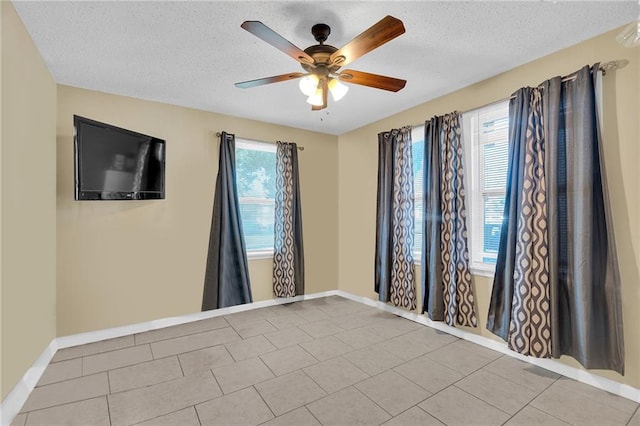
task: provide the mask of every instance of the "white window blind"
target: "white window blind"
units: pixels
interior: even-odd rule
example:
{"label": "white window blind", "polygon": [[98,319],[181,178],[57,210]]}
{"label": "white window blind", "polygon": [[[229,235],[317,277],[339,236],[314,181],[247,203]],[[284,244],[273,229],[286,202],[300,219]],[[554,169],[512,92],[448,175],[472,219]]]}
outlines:
{"label": "white window blind", "polygon": [[503,215],[508,164],[508,129],[509,125],[508,108],[508,100],[463,113],[463,141],[465,145],[466,186],[468,195],[466,200],[469,233],[470,263],[473,272],[494,272],[498,252]]}
{"label": "white window blind", "polygon": [[423,166],[424,150],[424,125],[412,127],[412,154],[414,181],[414,216],[415,220],[414,235],[414,260],[419,263],[421,259],[421,252],[423,244],[422,228],[423,214],[423,182],[424,170]]}
{"label": "white window blind", "polygon": [[236,138],[236,176],[241,218],[247,251],[250,255],[269,254],[273,252],[274,242],[274,223],[276,164],[276,145],[261,142],[245,140]]}

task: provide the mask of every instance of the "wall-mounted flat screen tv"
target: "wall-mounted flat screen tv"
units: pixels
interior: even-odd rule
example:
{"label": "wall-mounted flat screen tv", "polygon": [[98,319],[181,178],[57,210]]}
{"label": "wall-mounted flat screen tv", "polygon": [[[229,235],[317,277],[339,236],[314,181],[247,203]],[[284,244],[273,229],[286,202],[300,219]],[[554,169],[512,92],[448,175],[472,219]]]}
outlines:
{"label": "wall-mounted flat screen tv", "polygon": [[75,189],[75,200],[141,200],[165,198],[165,144],[164,140],[79,116],[74,114]]}

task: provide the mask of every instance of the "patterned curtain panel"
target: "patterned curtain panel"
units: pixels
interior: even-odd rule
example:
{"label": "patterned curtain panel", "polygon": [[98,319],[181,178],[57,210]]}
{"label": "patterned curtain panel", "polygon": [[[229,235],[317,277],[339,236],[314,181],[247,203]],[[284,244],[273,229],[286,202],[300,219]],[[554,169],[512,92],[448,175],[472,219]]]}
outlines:
{"label": "patterned curtain panel", "polygon": [[[510,349],[528,356],[551,357],[549,258],[547,200],[545,173],[545,148],[542,121],[542,90],[538,88],[524,88],[519,90],[510,104],[509,155],[509,170],[505,209],[505,219],[503,224],[490,310],[490,331],[498,330],[507,342]],[[498,318],[494,314],[494,305],[498,304],[496,298],[505,294],[505,288],[510,296],[498,302],[505,307]]]}
{"label": "patterned curtain panel", "polygon": [[423,194],[423,222],[424,248],[422,252],[421,281],[423,296],[422,312],[428,312],[429,319],[446,322],[450,326],[460,325],[476,327],[477,323],[469,263],[467,236],[464,182],[463,151],[459,113],[453,113],[433,118],[425,123],[425,136]]}
{"label": "patterned curtain panel", "polygon": [[252,303],[252,296],[251,292],[246,251],[242,227],[236,181],[235,154],[235,136],[222,131],[220,144],[219,165],[215,190],[213,212],[203,294],[202,311],[248,303]]}
{"label": "patterned curtain panel", "polygon": [[610,369],[624,374],[624,352],[619,277],[602,154],[595,94],[596,65],[593,69],[586,67],[577,72],[575,80],[564,81],[559,77],[544,82],[540,88],[524,88],[517,91],[510,105],[509,154],[509,168],[503,226],[487,325],[489,330],[506,340],[511,349],[529,356],[558,358],[562,355],[571,355],[587,368]]}
{"label": "patterned curtain panel", "polygon": [[273,264],[273,292],[275,297],[291,297],[304,294],[304,258],[302,228],[302,219],[300,198],[297,145],[293,143],[277,142],[276,166],[275,229],[275,238]]}
{"label": "patterned curtain panel", "polygon": [[516,221],[519,216],[518,209],[521,202],[521,194],[523,175],[521,166],[524,162],[528,122],[528,118],[531,114],[531,92],[535,89],[523,88],[516,92],[509,105],[509,141],[508,170],[503,221],[501,229],[500,240],[487,323],[487,329],[506,341],[510,341],[509,336],[509,328],[511,320],[514,291],[513,279],[515,270],[515,263],[518,227]]}
{"label": "patterned curtain panel", "polygon": [[379,299],[385,303],[390,301],[393,305],[412,310],[416,308],[416,292],[413,254],[414,242],[414,202],[411,133],[410,126],[378,134],[379,154],[377,200],[375,271],[375,290],[379,295]]}

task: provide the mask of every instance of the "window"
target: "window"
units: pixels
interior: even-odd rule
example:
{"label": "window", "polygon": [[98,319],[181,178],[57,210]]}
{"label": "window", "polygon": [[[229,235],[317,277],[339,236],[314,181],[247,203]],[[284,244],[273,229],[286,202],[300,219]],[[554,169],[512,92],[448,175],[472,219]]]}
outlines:
{"label": "window", "polygon": [[414,216],[415,220],[414,235],[414,261],[420,264],[423,237],[422,234],[422,228],[423,184],[423,177],[424,173],[423,169],[424,147],[424,125],[412,127],[412,153],[414,184]]}
{"label": "window", "polygon": [[503,216],[508,162],[508,129],[509,125],[508,100],[474,110],[463,114],[463,141],[465,145],[465,183],[468,194],[466,200],[470,257],[470,265],[474,273],[482,272],[491,273],[495,270]]}
{"label": "window", "polygon": [[274,247],[274,230],[276,175],[276,146],[272,144],[246,140],[236,138],[236,165],[237,185],[241,218],[246,246],[249,257],[272,256]]}

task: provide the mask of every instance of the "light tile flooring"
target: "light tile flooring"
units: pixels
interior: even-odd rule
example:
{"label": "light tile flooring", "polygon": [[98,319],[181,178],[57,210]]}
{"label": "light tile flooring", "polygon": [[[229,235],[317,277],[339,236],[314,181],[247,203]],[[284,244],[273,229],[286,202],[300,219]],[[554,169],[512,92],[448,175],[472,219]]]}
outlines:
{"label": "light tile flooring", "polygon": [[638,404],[401,318],[336,296],[254,310],[60,350],[59,349],[13,425],[215,425],[442,425],[640,425]]}

